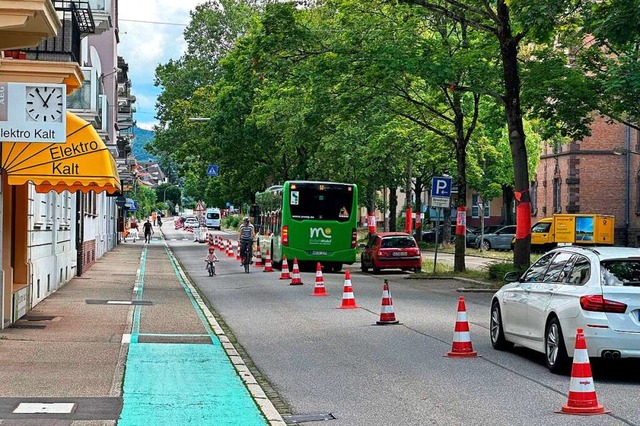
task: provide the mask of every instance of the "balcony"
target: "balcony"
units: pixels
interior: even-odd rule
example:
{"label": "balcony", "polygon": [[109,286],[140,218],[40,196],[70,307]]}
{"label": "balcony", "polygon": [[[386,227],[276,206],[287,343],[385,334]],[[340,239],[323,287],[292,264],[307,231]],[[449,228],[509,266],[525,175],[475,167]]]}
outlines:
{"label": "balcony", "polygon": [[92,12],[95,24],[95,33],[100,34],[104,32],[113,27],[111,12],[112,0],[88,0],[89,5]]}
{"label": "balcony", "polygon": [[81,63],[81,40],[84,35],[95,33],[95,25],[89,4],[84,1],[64,1],[54,0],[53,2],[55,9],[61,18],[62,26],[60,30],[56,36],[47,38],[43,40],[34,48],[25,49],[26,53],[26,59],[43,61],[66,62],[72,62]]}
{"label": "balcony", "polygon": [[37,46],[41,39],[48,37],[55,36],[60,29],[61,24],[51,3],[50,0],[38,0],[26,2],[18,2],[11,0],[0,0],[0,50],[11,50]]}

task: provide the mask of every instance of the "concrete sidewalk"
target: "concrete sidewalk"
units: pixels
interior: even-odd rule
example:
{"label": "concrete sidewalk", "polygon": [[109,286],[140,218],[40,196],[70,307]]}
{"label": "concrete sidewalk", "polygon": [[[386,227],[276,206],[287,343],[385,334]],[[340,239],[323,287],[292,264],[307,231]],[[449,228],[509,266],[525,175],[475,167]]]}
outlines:
{"label": "concrete sidewalk", "polygon": [[13,326],[0,332],[0,417],[0,425],[54,424],[59,425],[168,424],[178,419],[194,424],[259,424],[284,425],[282,419],[255,380],[193,287],[156,228],[151,245],[141,242],[121,244],[98,260],[84,276],[75,278],[40,303]]}

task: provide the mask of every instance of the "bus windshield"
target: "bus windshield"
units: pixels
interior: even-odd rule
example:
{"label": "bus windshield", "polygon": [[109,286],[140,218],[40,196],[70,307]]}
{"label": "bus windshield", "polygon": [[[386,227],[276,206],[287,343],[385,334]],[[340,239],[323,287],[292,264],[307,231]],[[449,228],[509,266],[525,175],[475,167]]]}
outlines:
{"label": "bus windshield", "polygon": [[291,185],[290,190],[289,199],[291,218],[298,219],[333,220],[331,221],[345,222],[349,221],[354,212],[352,210],[354,192],[352,186],[348,185],[313,183],[297,183]]}

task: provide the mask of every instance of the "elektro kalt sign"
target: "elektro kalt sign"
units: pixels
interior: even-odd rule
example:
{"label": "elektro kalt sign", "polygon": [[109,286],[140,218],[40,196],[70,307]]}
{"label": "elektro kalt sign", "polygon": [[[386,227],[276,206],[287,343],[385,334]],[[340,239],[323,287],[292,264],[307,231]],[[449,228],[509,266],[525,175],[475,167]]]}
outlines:
{"label": "elektro kalt sign", "polygon": [[62,84],[30,83],[0,83],[0,141],[11,142],[57,142],[61,143],[66,141],[66,85]]}

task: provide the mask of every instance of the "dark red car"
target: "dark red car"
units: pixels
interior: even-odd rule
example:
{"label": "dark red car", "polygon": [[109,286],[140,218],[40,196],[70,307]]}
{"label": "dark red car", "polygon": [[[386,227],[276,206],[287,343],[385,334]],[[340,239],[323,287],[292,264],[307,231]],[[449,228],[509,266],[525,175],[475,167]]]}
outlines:
{"label": "dark red car", "polygon": [[422,259],[420,250],[413,236],[402,232],[383,232],[370,235],[367,243],[361,256],[361,270],[366,273],[371,267],[374,273],[378,273],[382,269],[394,269],[411,270],[417,272],[421,270]]}

